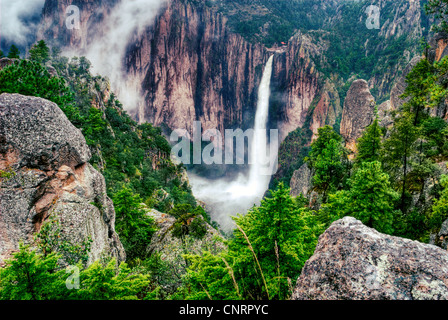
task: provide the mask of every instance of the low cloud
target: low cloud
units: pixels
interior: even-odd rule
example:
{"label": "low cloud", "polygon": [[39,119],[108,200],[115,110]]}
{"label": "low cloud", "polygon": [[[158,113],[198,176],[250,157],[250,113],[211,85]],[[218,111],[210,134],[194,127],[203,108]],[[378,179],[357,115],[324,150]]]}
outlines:
{"label": "low cloud", "polygon": [[40,20],[41,12],[45,2],[45,0],[1,0],[0,5],[0,34],[2,43],[13,43],[19,46],[25,46],[29,44],[30,39],[35,36],[37,26]]}

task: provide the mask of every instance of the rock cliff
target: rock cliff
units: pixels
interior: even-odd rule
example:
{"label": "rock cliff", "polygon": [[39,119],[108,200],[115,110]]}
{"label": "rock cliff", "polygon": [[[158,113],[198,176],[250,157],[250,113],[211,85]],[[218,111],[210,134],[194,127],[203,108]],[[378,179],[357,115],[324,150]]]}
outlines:
{"label": "rock cliff", "polygon": [[[298,33],[280,50],[269,50],[261,44],[249,42],[240,35],[230,30],[227,19],[224,15],[211,9],[201,1],[169,0],[162,7],[153,24],[147,27],[140,37],[130,38],[124,62],[127,75],[136,81],[144,97],[142,108],[133,114],[141,121],[145,120],[156,125],[166,124],[171,128],[192,128],[193,121],[200,120],[204,129],[215,128],[222,130],[226,128],[248,128],[253,126],[257,100],[257,92],[264,66],[270,55],[275,54],[272,82],[271,127],[280,127],[283,138],[291,131],[304,124],[308,110],[321,88],[318,83],[319,76],[310,56],[319,54],[317,46],[312,44],[310,38]],[[70,52],[82,54],[89,45],[97,26],[105,21],[118,1],[114,0],[105,0],[92,2],[67,0],[61,1],[47,0],[43,12],[43,17],[37,37],[46,39],[51,45],[58,45]],[[79,30],[70,30],[64,27],[66,17],[65,10],[71,3],[79,6],[82,13]]]}
{"label": "rock cliff", "polygon": [[352,84],[347,94],[344,104],[344,108],[342,114],[340,132],[346,142],[346,147],[356,153],[356,142],[358,138],[360,138],[365,128],[372,123],[374,118],[375,102],[374,98],[369,91],[368,84],[365,80],[355,80]]}
{"label": "rock cliff", "polygon": [[357,220],[351,217],[347,217],[332,224],[328,230],[321,236],[314,254],[306,263],[298,280],[292,298],[296,300],[384,300],[421,300],[448,299],[448,253],[438,247],[396,237],[385,235],[367,227]]}
{"label": "rock cliff", "polygon": [[66,237],[70,242],[79,244],[91,237],[92,242],[89,257],[89,264],[105,255],[115,257],[119,261],[125,261],[125,251],[114,229],[115,213],[112,201],[107,197],[104,177],[93,168],[88,162],[91,156],[90,151],[81,132],[72,125],[57,105],[41,98],[29,97],[16,94],[1,94],[0,100],[0,264],[14,251],[18,249],[19,242],[31,243],[36,232],[40,230],[41,225],[51,215],[60,221],[61,229],[61,237]]}

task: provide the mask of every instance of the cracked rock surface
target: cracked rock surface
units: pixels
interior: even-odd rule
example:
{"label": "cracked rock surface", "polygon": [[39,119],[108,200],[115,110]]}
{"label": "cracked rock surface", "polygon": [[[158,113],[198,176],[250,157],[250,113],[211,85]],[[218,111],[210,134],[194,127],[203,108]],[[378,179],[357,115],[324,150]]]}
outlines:
{"label": "cracked rock surface", "polygon": [[57,105],[44,99],[16,94],[1,94],[0,102],[0,266],[19,246],[19,242],[32,243],[34,235],[39,231],[42,224],[51,215],[56,216],[61,226],[61,236],[75,244],[79,244],[91,237],[92,241],[88,264],[102,257],[109,256],[115,257],[119,263],[125,259],[124,249],[114,228],[115,220],[115,213],[112,201],[107,195],[104,177],[89,164],[91,153],[80,130],[74,127]]}
{"label": "cracked rock surface", "polygon": [[292,298],[294,300],[383,300],[436,300],[448,298],[448,252],[438,247],[380,233],[373,229],[367,227],[357,220],[351,217],[346,217],[333,223],[320,238],[314,254],[306,263],[298,280]]}

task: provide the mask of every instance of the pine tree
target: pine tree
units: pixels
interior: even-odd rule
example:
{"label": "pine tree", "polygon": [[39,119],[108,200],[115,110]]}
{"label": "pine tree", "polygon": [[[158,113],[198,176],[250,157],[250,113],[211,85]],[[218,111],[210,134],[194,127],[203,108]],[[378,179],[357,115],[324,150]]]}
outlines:
{"label": "pine tree", "polygon": [[382,134],[377,117],[372,124],[368,126],[362,136],[358,140],[358,147],[357,145],[358,152],[356,158],[356,163],[379,161],[380,157],[380,153],[382,146]]}
{"label": "pine tree", "polygon": [[31,61],[34,61],[40,64],[45,64],[50,58],[50,50],[46,44],[44,40],[40,40],[37,44],[33,45],[33,46],[29,51],[29,57]]}
{"label": "pine tree", "polygon": [[305,160],[314,172],[312,181],[314,190],[321,194],[323,203],[326,202],[328,194],[337,190],[344,183],[344,179],[348,171],[347,151],[342,144],[342,137],[335,132],[330,126],[325,126],[325,127],[318,129],[318,137],[311,145],[311,150],[308,157]]}
{"label": "pine tree", "polygon": [[408,190],[408,177],[410,170],[410,166],[412,159],[416,152],[416,143],[419,136],[419,130],[414,124],[414,118],[412,114],[404,111],[397,119],[394,124],[389,138],[384,143],[384,147],[382,153],[382,160],[385,171],[389,173],[392,179],[396,183],[401,194],[399,207],[405,215],[409,206],[407,202],[409,197]]}
{"label": "pine tree", "polygon": [[289,194],[290,190],[280,183],[277,190],[270,192],[271,196],[264,199],[259,207],[255,207],[244,216],[240,215],[234,219],[237,226],[234,232],[234,238],[228,242],[228,249],[217,255],[206,253],[200,256],[187,256],[191,262],[187,277],[188,292],[186,297],[196,299],[288,299],[292,292],[292,287],[306,261],[313,253],[319,236],[323,231],[323,226],[317,222],[316,216],[306,209],[298,207],[296,202]]}
{"label": "pine tree", "polygon": [[20,52],[18,48],[14,44],[12,45],[11,46],[8,54],[8,58],[13,59],[20,59]]}
{"label": "pine tree", "polygon": [[26,246],[21,243],[19,251],[13,254],[13,258],[6,261],[6,268],[0,268],[0,300],[35,300],[58,299],[59,293],[65,284],[62,278],[65,274],[65,270],[61,271],[58,262],[59,256],[54,253],[44,256]]}
{"label": "pine tree", "polygon": [[155,230],[153,219],[148,216],[142,206],[143,200],[128,187],[124,187],[115,194],[113,198],[116,214],[116,229],[125,248],[128,260],[131,261],[137,258],[144,259],[146,256],[146,250],[151,240],[151,238]]}
{"label": "pine tree", "polygon": [[397,193],[391,187],[388,175],[382,171],[381,162],[363,162],[349,181],[350,189],[341,191],[331,195],[329,203],[325,205],[322,210],[328,211],[333,218],[333,221],[348,215],[358,219],[368,226],[384,233],[392,234],[394,221],[394,203],[399,197]]}

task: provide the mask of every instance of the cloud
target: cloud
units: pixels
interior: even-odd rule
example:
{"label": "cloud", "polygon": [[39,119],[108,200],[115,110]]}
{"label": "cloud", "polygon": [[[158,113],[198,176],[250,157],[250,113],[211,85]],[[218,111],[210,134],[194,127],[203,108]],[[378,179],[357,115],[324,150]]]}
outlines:
{"label": "cloud", "polygon": [[44,6],[45,0],[0,0],[0,35],[3,41],[21,46],[25,46],[28,44],[30,37],[34,37],[41,14],[41,10]]}
{"label": "cloud", "polygon": [[154,23],[155,18],[163,4],[165,4],[166,0],[123,0],[113,8],[110,14],[100,26],[95,38],[88,47],[85,56],[93,63],[93,71],[99,74],[107,76],[110,79],[112,87],[127,110],[143,107],[143,99],[140,88],[141,86],[141,79],[136,79],[133,75],[127,74],[124,69],[124,60],[127,47],[133,39],[140,37],[147,27]]}

